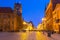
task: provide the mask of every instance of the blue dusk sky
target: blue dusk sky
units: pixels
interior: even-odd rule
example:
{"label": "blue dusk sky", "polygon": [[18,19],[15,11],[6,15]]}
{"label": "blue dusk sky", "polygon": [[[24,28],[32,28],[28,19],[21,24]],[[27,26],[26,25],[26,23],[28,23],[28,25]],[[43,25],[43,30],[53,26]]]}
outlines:
{"label": "blue dusk sky", "polygon": [[45,8],[47,4],[48,4],[50,0],[0,0],[0,7],[12,7],[10,8],[14,9],[14,3],[18,3],[17,2],[22,4],[22,16],[24,20],[28,22],[31,21],[32,21],[35,27],[40,23],[42,22],[42,18],[44,17]]}

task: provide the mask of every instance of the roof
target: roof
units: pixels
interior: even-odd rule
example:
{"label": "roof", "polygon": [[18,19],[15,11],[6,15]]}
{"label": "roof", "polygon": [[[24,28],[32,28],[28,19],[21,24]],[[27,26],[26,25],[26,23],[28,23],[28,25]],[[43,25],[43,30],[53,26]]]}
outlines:
{"label": "roof", "polygon": [[21,7],[22,6],[21,3],[15,3],[15,6]]}
{"label": "roof", "polygon": [[0,13],[12,13],[13,12],[12,8],[8,7],[0,7]]}
{"label": "roof", "polygon": [[27,23],[31,23],[34,28],[33,22],[31,21]]}
{"label": "roof", "polygon": [[60,3],[60,0],[52,0],[53,3]]}
{"label": "roof", "polygon": [[60,0],[52,0],[53,6],[53,11],[55,9],[56,5],[56,4],[60,3]]}

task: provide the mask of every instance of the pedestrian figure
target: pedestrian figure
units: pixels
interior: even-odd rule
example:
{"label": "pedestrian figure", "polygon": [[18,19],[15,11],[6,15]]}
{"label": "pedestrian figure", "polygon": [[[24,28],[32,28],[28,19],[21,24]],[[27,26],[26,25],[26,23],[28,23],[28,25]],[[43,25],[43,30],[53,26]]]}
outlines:
{"label": "pedestrian figure", "polygon": [[48,33],[48,37],[51,37],[51,31],[46,32]]}

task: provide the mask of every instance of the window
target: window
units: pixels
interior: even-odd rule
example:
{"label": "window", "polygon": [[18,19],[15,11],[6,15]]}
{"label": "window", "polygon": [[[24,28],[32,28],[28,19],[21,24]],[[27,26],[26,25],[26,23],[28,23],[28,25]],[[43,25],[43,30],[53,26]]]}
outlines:
{"label": "window", "polygon": [[60,21],[60,19],[58,19],[57,18],[56,23],[59,23]]}

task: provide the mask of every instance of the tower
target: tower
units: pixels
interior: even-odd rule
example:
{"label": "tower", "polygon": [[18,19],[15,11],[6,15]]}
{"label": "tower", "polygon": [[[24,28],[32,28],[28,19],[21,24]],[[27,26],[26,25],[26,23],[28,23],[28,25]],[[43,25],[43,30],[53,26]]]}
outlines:
{"label": "tower", "polygon": [[16,13],[17,11],[17,15],[20,16],[22,15],[22,5],[19,3],[15,3],[15,8],[14,9]]}
{"label": "tower", "polygon": [[19,3],[15,3],[15,7],[14,10],[16,14],[17,22],[17,30],[20,29],[24,28],[23,27],[23,23],[22,16],[22,5]]}

